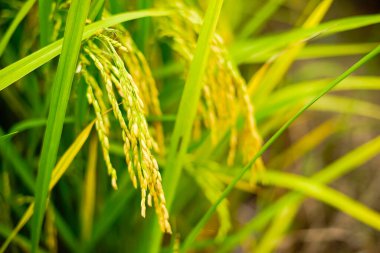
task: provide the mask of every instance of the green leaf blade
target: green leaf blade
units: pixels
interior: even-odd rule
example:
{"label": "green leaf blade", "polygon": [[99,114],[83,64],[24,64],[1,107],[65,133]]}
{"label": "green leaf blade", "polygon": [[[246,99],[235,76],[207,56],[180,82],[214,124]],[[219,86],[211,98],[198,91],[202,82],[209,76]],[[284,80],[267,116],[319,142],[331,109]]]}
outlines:
{"label": "green leaf blade", "polygon": [[48,118],[46,131],[44,137],[38,172],[35,194],[35,206],[32,224],[32,252],[36,252],[39,243],[41,232],[41,228],[47,202],[48,193],[51,176],[57,157],[59,143],[63,127],[64,120],[72,83],[74,77],[77,61],[79,55],[82,35],[84,30],[85,22],[89,10],[90,0],[81,1],[74,0],[70,8],[64,35],[62,53],[59,62],[57,71],[52,88],[52,95]]}
{"label": "green leaf blade", "polygon": [[[15,82],[23,77],[51,60],[60,54],[62,49],[62,44],[63,40],[60,39],[31,54],[4,68],[0,70],[0,91],[4,89]],[[85,27],[83,35],[82,40],[86,39],[93,35],[97,33],[100,29],[105,28],[124,22],[145,17],[152,16],[159,16],[168,15],[172,12],[165,10],[145,10],[141,11],[128,12],[112,16],[108,18],[91,24]]]}
{"label": "green leaf blade", "polygon": [[256,161],[260,157],[269,149],[272,145],[285,131],[293,122],[297,119],[310,107],[317,101],[333,89],[337,85],[343,80],[370,60],[374,57],[380,53],[380,46],[379,46],[366,55],[348,69],[325,87],[320,94],[315,97],[302,108],[281,127],[262,147],[258,152],[252,159],[241,171],[234,179],[226,188],[223,192],[220,197],[209,209],[204,215],[198,223],[192,230],[186,240],[181,249],[183,253],[188,246],[192,244],[201,230],[214,213],[219,205],[229,194],[233,190],[235,186]]}

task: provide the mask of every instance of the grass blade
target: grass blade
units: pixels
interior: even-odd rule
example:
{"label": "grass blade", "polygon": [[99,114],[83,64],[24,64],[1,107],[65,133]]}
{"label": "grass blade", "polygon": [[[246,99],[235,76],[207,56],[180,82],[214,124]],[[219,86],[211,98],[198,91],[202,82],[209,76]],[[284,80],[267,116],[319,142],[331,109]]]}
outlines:
{"label": "grass blade", "polygon": [[[345,155],[313,176],[312,179],[320,183],[329,183],[346,174],[373,158],[380,152],[380,137],[378,137],[364,144]],[[262,211],[239,231],[234,235],[227,239],[221,251],[222,252],[228,252],[233,247],[250,235],[254,231],[258,231],[264,228],[272,219],[272,217],[279,213],[287,206],[300,204],[303,198],[302,195],[293,192],[286,195],[270,206]]]}
{"label": "grass blade", "polygon": [[[92,129],[94,122],[92,122],[81,132],[72,144],[67,150],[56,165],[53,171],[49,186],[49,191],[51,191],[66,171],[86,141]],[[13,239],[29,220],[32,217],[34,209],[34,201],[28,208],[19,222],[12,232],[3,244],[0,249],[0,253],[3,253]]]}
{"label": "grass blade", "polygon": [[317,126],[317,127],[311,130],[304,136],[291,145],[289,148],[272,159],[267,167],[274,169],[283,169],[287,167],[292,164],[304,155],[315,148],[317,146],[329,137],[339,129],[338,120],[334,119],[330,119]]}
{"label": "grass blade", "polygon": [[[35,187],[34,178],[32,172],[32,170],[28,165],[22,158],[22,157],[15,146],[14,146],[12,142],[8,141],[7,138],[12,136],[13,134],[12,132],[11,134],[3,135],[2,138],[4,139],[0,139],[0,153],[5,161],[6,160],[12,165],[15,173],[16,175],[17,173],[21,180],[32,194],[33,190],[34,192]],[[0,134],[3,134],[3,131],[0,127]],[[18,132],[17,130],[16,133]]]}
{"label": "grass blade", "polygon": [[89,146],[89,152],[86,175],[85,176],[83,197],[82,198],[82,215],[81,219],[82,223],[82,239],[87,240],[90,238],[93,224],[93,220],[95,204],[96,180],[96,168],[97,162],[98,144],[98,140],[96,135],[92,135]]}
{"label": "grass blade", "polygon": [[380,120],[380,106],[375,103],[368,102],[356,99],[346,97],[342,96],[334,96],[330,95],[323,98],[320,102],[316,104],[310,109],[315,110],[336,112],[346,114],[353,114],[367,117],[375,119]]}
{"label": "grass blade", "polygon": [[[335,113],[352,115],[366,117],[378,120],[380,119],[380,107],[376,103],[368,102],[361,100],[343,96],[327,95],[321,99],[318,103],[315,104],[309,109],[314,111],[331,112]],[[258,123],[261,122],[266,118],[275,114],[279,115],[283,115],[283,111],[291,111],[298,108],[307,103],[307,99],[312,96],[309,96],[304,98],[300,101],[295,100],[285,105],[281,108],[277,107],[272,108],[266,112],[257,114]]]}
{"label": "grass blade", "polygon": [[57,71],[52,88],[52,93],[46,130],[44,137],[38,171],[36,184],[35,197],[35,209],[32,224],[32,252],[35,253],[39,243],[43,218],[47,201],[49,185],[53,168],[56,161],[60,139],[64,122],[65,115],[78,58],[80,50],[82,36],[90,4],[90,0],[81,1],[77,0],[72,2],[68,15],[64,35],[62,53],[59,62]]}
{"label": "grass blade", "polygon": [[[325,44],[319,43],[321,44],[315,44],[309,45],[303,48],[297,56],[296,60],[316,59],[323,58],[336,57],[356,55],[361,55],[369,52],[374,49],[377,45],[377,43],[349,43]],[[280,55],[282,50],[275,50],[277,51],[267,53],[254,58],[249,62],[254,63],[260,63],[268,61],[274,55]]]}
{"label": "grass blade", "polygon": [[[150,32],[151,20],[148,18],[143,18],[138,21],[139,33],[136,34],[137,38],[136,39],[136,43],[141,52],[145,53],[147,48],[148,37]],[[153,4],[153,0],[139,0],[137,3],[139,9],[146,9],[150,8]]]}
{"label": "grass blade", "polygon": [[2,245],[0,249],[0,253],[4,253],[10,243],[20,230],[22,229],[32,216],[33,215],[34,203],[32,203],[25,212],[21,219],[18,223],[16,227],[15,227]]}
{"label": "grass blade", "polygon": [[274,219],[271,225],[262,237],[260,241],[254,249],[256,253],[271,253],[282,239],[283,233],[287,227],[287,221],[296,214],[297,210],[294,205],[289,205],[279,212]]}
{"label": "grass blade", "polygon": [[9,139],[13,136],[17,134],[19,132],[17,131],[15,132],[13,132],[3,135],[0,136],[0,143],[5,141]]}
{"label": "grass blade", "polygon": [[257,12],[251,20],[247,22],[247,23],[243,28],[241,32],[238,37],[242,39],[248,38],[250,35],[254,34],[262,28],[262,27],[269,18],[274,14],[284,1],[285,0],[269,0],[271,1],[267,1],[265,5]]}
{"label": "grass blade", "polygon": [[[306,44],[306,42],[296,41],[284,50],[281,54],[267,70],[267,72],[261,81],[257,89],[254,94],[254,98],[255,104],[259,104],[263,101],[267,100],[268,96],[276,86],[278,86],[283,79],[288,70],[295,60],[299,52]],[[329,9],[333,1],[334,0],[323,0],[319,4],[310,15],[305,22],[302,27],[308,29],[317,26],[323,18]]]}
{"label": "grass blade", "polygon": [[[189,71],[180,103],[169,150],[168,158],[163,177],[163,186],[166,198],[167,206],[170,213],[171,206],[175,196],[175,192],[182,170],[183,161],[188,148],[192,127],[200,97],[202,86],[202,81],[207,65],[211,41],[212,41],[223,3],[223,0],[212,0],[209,3],[197,43],[193,59],[190,65]],[[162,234],[159,229],[156,220],[152,232],[151,244],[149,252],[158,252]]]}
{"label": "grass blade", "polygon": [[[320,80],[312,80],[299,83],[295,84],[288,85],[271,94],[266,103],[258,107],[255,115],[257,119],[262,120],[268,117],[277,111],[283,108],[287,107],[289,108],[299,103],[302,103],[316,95],[322,91],[324,85],[327,85],[332,79],[322,79]],[[341,85],[334,90],[338,91],[345,91],[376,90],[380,90],[380,78],[376,76],[351,76],[346,79],[342,81]]]}
{"label": "grass blade", "polygon": [[20,23],[24,18],[33,6],[36,1],[37,0],[28,0],[19,11],[9,27],[3,36],[0,42],[0,57],[1,57],[11,37],[16,29]]}
{"label": "grass blade", "polygon": [[[12,84],[34,70],[38,68],[60,54],[62,49],[62,44],[63,40],[60,39],[35,52],[0,70],[0,91]],[[140,11],[128,12],[112,16],[103,20],[95,22],[85,27],[83,35],[82,40],[86,39],[93,35],[101,29],[105,28],[124,22],[144,17],[153,16],[158,16],[169,15],[171,12],[163,10],[144,10]]]}
{"label": "grass blade", "polygon": [[202,79],[207,66],[208,57],[210,50],[210,43],[213,37],[216,26],[223,1],[219,0],[212,0],[209,4],[197,44],[193,60],[190,66],[189,72],[184,89],[178,111],[174,129],[166,167],[163,179],[164,181],[164,188],[166,192],[168,209],[169,209],[174,198],[176,185],[180,176],[184,156],[187,150],[190,138],[192,126],[194,121],[202,87]]}
{"label": "grass blade", "polygon": [[[344,195],[321,184],[317,177],[309,179],[299,176],[286,173],[269,171],[262,173],[267,175],[264,175],[262,180],[266,181],[264,184],[274,185],[295,190],[322,201],[340,210],[362,222],[380,231],[380,215],[376,212],[357,202],[352,200]],[[272,252],[281,239],[284,233],[297,213],[298,209],[304,198],[302,195],[298,195],[298,198],[293,199],[278,212],[271,226],[265,234],[256,248],[255,246],[255,252],[264,253]],[[297,197],[297,193],[293,195]]]}
{"label": "grass blade", "polygon": [[100,239],[104,237],[106,233],[110,230],[115,222],[122,214],[125,215],[126,211],[128,214],[128,210],[126,210],[127,203],[130,201],[133,196],[133,191],[130,190],[131,184],[126,180],[120,184],[120,189],[112,194],[112,195],[105,203],[101,213],[97,216],[93,227],[92,236],[89,241],[85,242],[84,247],[81,252],[93,252],[93,248]]}
{"label": "grass blade", "polygon": [[73,231],[71,229],[58,211],[56,207],[53,205],[49,206],[53,209],[54,213],[55,222],[59,236],[68,248],[74,253],[77,249],[77,245],[79,245],[79,243],[77,239],[77,235],[74,235]]}
{"label": "grass blade", "polygon": [[40,46],[42,47],[47,45],[50,41],[50,37],[52,30],[52,20],[50,20],[52,8],[52,0],[39,0],[39,4],[38,2],[39,7],[38,11],[40,32]]}
{"label": "grass blade", "polygon": [[89,19],[93,21],[97,18],[98,15],[101,16],[101,11],[104,7],[105,0],[95,0],[97,1],[93,1],[91,5],[89,15]]}
{"label": "grass blade", "polygon": [[252,159],[242,170],[235,178],[227,187],[223,192],[217,202],[215,202],[198,223],[192,230],[183,245],[181,249],[182,252],[186,252],[187,248],[192,244],[201,230],[214,213],[221,202],[227,197],[234,187],[243,176],[251,167],[255,163],[258,158],[262,156],[264,152],[268,149],[291,124],[311,106],[317,101],[331,90],[338,84],[356,70],[366,63],[380,52],[380,46],[379,46],[366,55],[341,75],[327,85],[323,91],[302,108],[290,119],[269,139]]}
{"label": "grass blade", "polygon": [[312,179],[310,179],[300,176],[288,173],[271,171],[266,171],[259,174],[257,179],[265,185],[272,185],[294,190],[302,193],[308,196],[315,198],[332,206],[340,210],[375,229],[380,231],[380,214],[372,210],[358,202],[355,201],[345,195],[322,184]]}
{"label": "grass blade", "polygon": [[235,43],[230,49],[233,57],[237,63],[249,63],[257,57],[277,49],[281,48],[298,41],[303,40],[309,40],[317,36],[325,35],[329,35],[362,27],[379,23],[380,21],[380,15],[375,15],[359,16],[330,21],[311,28],[302,28],[279,34],[271,35],[253,40],[245,40]]}
{"label": "grass blade", "polygon": [[[26,238],[22,236],[18,235],[16,236],[15,236],[13,240],[15,244],[19,246],[23,251],[27,252],[30,248],[30,241]],[[12,232],[12,230],[2,224],[0,224],[0,233],[3,237],[7,238]],[[37,249],[39,250],[37,252],[41,253],[45,253],[47,252],[41,249]]]}
{"label": "grass blade", "polygon": [[[47,120],[43,118],[32,118],[30,119],[24,120],[17,123],[12,126],[11,130],[13,131],[20,132],[45,126],[47,122]],[[75,120],[71,117],[66,117],[65,121],[63,122],[66,124],[73,123],[74,121]]]}
{"label": "grass blade", "polygon": [[16,116],[23,119],[29,117],[27,116],[31,114],[29,107],[23,100],[19,93],[14,89],[9,89],[2,91],[0,95],[1,97],[5,102],[7,104],[12,106],[10,109]]}

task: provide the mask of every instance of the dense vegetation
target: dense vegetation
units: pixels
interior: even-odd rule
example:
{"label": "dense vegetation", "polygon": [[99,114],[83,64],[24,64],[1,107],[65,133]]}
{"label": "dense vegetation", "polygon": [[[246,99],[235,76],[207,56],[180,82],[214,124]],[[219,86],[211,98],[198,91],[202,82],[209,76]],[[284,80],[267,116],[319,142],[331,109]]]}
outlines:
{"label": "dense vegetation", "polygon": [[290,0],[207,0],[137,0],[133,1],[75,0],[0,0],[0,252],[335,252],[376,252],[380,247],[380,175],[378,170],[380,146],[380,111],[379,40],[380,6],[376,1]]}

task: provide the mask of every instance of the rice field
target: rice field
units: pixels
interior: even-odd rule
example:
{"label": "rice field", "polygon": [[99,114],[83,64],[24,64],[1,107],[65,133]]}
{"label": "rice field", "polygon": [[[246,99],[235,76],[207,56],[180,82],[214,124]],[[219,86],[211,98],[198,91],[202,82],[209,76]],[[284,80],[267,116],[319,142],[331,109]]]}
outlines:
{"label": "rice field", "polygon": [[380,248],[380,155],[380,97],[379,52],[380,5],[377,1],[301,0],[138,0],[130,1],[110,0],[0,0],[0,252],[134,252],[138,253],[229,252],[281,253],[300,252],[378,252]]}

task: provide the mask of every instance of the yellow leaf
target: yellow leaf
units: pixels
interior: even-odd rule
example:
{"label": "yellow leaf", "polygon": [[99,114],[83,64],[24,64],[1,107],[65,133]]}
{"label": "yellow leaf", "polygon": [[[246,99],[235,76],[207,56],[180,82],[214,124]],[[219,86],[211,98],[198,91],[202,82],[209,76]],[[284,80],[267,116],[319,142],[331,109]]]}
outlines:
{"label": "yellow leaf", "polygon": [[[53,171],[52,176],[49,187],[49,192],[55,186],[62,176],[66,171],[88,138],[94,124],[94,120],[81,132],[66,152],[65,152],[56,165]],[[13,230],[1,247],[0,249],[0,253],[4,252],[10,243],[18,233],[30,219],[32,217],[34,209],[34,202],[32,202],[26,211],[17,225]]]}

